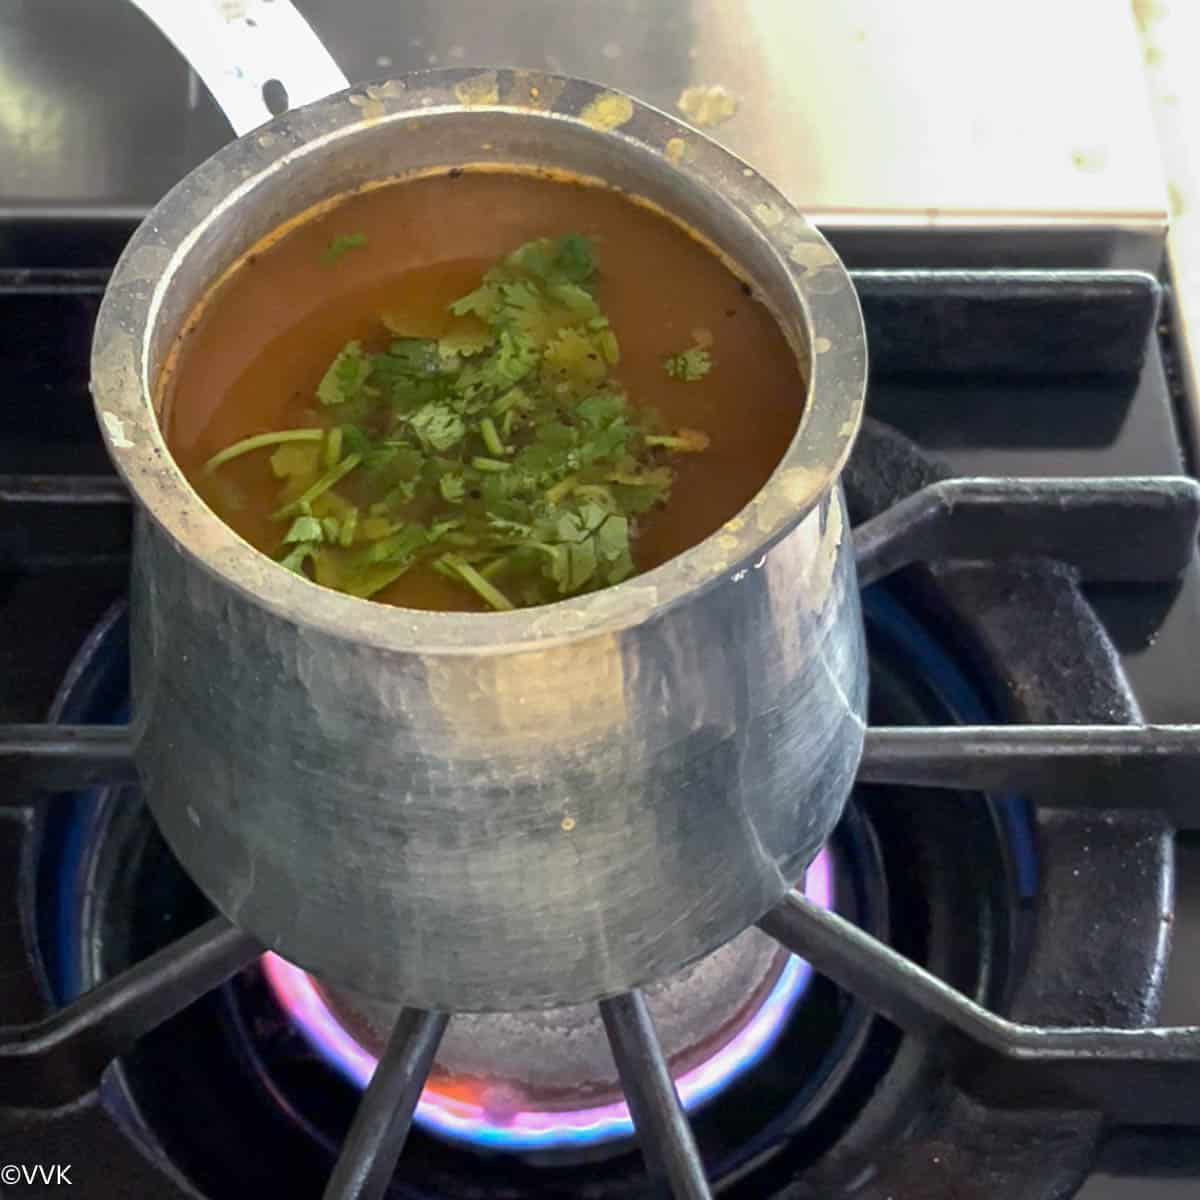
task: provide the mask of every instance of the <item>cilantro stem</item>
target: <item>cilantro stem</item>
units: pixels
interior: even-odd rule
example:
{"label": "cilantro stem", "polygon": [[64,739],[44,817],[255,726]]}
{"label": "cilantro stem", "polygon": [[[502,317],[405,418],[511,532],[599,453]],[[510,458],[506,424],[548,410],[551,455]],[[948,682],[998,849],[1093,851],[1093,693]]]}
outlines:
{"label": "cilantro stem", "polygon": [[480,431],[482,438],[489,453],[499,458],[506,454],[507,450],[499,435],[497,428],[491,417],[485,417],[480,423]]}
{"label": "cilantro stem", "polygon": [[392,584],[409,570],[415,560],[410,558],[401,563],[383,568],[375,568],[362,579],[353,581],[346,589],[348,593],[363,599],[367,599]]}
{"label": "cilantro stem", "polygon": [[684,453],[699,453],[707,449],[710,443],[710,437],[701,431],[686,429],[679,429],[676,435],[653,435],[645,437],[645,445],[650,446],[658,446]]}
{"label": "cilantro stem", "polygon": [[331,468],[337,464],[341,457],[343,434],[341,426],[334,426],[329,431],[323,449],[324,466]]}
{"label": "cilantro stem", "polygon": [[599,484],[586,484],[577,486],[574,493],[582,498],[591,500],[599,505],[607,511],[613,511],[613,495],[609,488]]}
{"label": "cilantro stem", "polygon": [[506,567],[508,563],[508,555],[493,559],[478,569],[482,576],[490,581]]}
{"label": "cilantro stem", "polygon": [[576,483],[576,476],[569,475],[546,490],[545,499],[550,505],[556,505],[564,498],[574,490]]}
{"label": "cilantro stem", "polygon": [[230,461],[250,452],[269,447],[290,442],[321,441],[326,435],[326,430],[314,428],[305,428],[280,431],[250,436],[231,445],[216,454],[205,463],[203,470],[205,474],[211,474]]}
{"label": "cilantro stem", "polygon": [[350,547],[353,543],[358,524],[359,512],[358,508],[352,508],[342,521],[339,534],[339,542],[342,547]]}
{"label": "cilantro stem", "polygon": [[455,574],[493,608],[499,611],[511,611],[515,607],[498,588],[458,555],[446,554],[438,561]]}
{"label": "cilantro stem", "polygon": [[476,469],[484,472],[493,473],[501,472],[509,470],[511,465],[510,463],[491,458],[477,456],[472,458],[471,465]]}
{"label": "cilantro stem", "polygon": [[271,513],[271,519],[276,520],[282,519],[303,508],[339,482],[361,464],[362,454],[356,453],[348,456],[318,479],[295,500]]}

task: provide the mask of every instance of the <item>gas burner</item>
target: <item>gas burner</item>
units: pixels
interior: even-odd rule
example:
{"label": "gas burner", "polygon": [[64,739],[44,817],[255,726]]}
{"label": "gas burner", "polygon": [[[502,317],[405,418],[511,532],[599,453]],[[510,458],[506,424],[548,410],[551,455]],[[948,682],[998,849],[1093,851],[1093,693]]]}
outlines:
{"label": "gas burner", "polygon": [[[391,1200],[624,1200],[652,1195],[642,1159],[672,1144],[698,1196],[761,1200],[804,1195],[1055,1200],[1072,1195],[1094,1166],[1103,1122],[1194,1126],[1195,1031],[1154,1028],[1170,915],[1173,829],[1195,828],[1196,731],[1146,725],[1096,608],[1162,636],[1156,660],[1187,657],[1162,614],[1164,588],[1079,589],[1114,568],[1165,584],[1194,559],[1198,491],[1188,479],[945,480],[906,439],[877,424],[866,429],[844,478],[864,579],[889,577],[863,594],[872,669],[872,720],[859,785],[829,846],[837,880],[836,913],[794,898],[764,920],[772,937],[818,962],[768,1049],[688,1114],[699,1153],[692,1156],[683,1122],[665,1135],[542,1150],[497,1149],[415,1127],[388,1190]],[[8,820],[0,822],[1,926],[37,937],[0,939],[8,1025],[0,1040],[0,1133],[26,1154],[87,1163],[86,1191],[138,1200],[285,1193],[298,1200],[321,1196],[333,1162],[362,1163],[346,1136],[363,1091],[314,1047],[268,983],[256,944],[218,919],[172,857],[132,787],[127,733],[99,726],[125,722],[126,654],[119,611],[79,654],[48,724],[0,728]],[[865,272],[856,279],[873,334],[873,408],[951,454],[963,472],[1051,467],[1073,477],[1177,467],[1158,353],[1129,401],[1156,311],[1156,286],[1146,277]],[[119,589],[129,531],[125,495],[112,481],[63,477],[6,483],[0,535],[28,576],[0,601],[11,637],[0,642],[24,682],[2,694],[7,720],[32,721],[60,672],[64,629]],[[742,1004],[698,981],[693,999],[715,1004],[717,1041],[780,984],[779,965],[752,957]],[[41,327],[35,296],[61,307],[100,291],[98,278],[34,276],[14,284],[13,320]],[[319,993],[369,1055],[378,1049],[380,1015],[329,989]],[[645,1079],[627,1054],[637,1015],[628,1003],[614,1010],[625,1086]],[[467,1046],[455,1067],[513,1066],[510,1046]],[[28,429],[43,440],[58,408],[31,405]],[[1190,712],[1174,691],[1153,714],[1174,721]],[[65,472],[91,469],[65,431]],[[86,412],[82,362],[65,384]],[[1100,371],[1081,406],[1075,376]],[[1123,660],[1141,687],[1142,651]],[[49,383],[39,373],[24,390],[40,397]],[[1196,612],[1191,574],[1179,596]],[[48,997],[65,1011],[41,1020]],[[1108,453],[1119,426],[1126,451]]]}
{"label": "gas burner", "polygon": [[[897,1033],[754,930],[647,993],[712,1176],[760,1200],[836,1147],[885,1094],[896,1117],[923,1104],[931,1066],[925,1055],[902,1054]],[[110,1097],[147,1141],[212,1195],[230,1187],[221,1164],[264,1163],[260,1186],[278,1185],[278,1163],[288,1162],[290,1186],[303,1197],[308,1179],[325,1177],[391,1017],[269,956],[148,1038],[110,1075]],[[420,1103],[417,1131],[399,1170],[400,1196],[472,1197],[495,1194],[518,1200],[549,1194],[616,1200],[641,1194],[642,1171],[624,1103],[615,1097],[611,1055],[589,1008],[562,1012],[456,1017]],[[1002,991],[1022,945],[1020,907],[1035,879],[1028,821],[1022,804],[999,797],[982,806],[955,801],[944,809],[902,789],[860,789],[834,839],[808,872],[807,892],[973,993]],[[76,891],[64,890],[62,857],[55,858],[57,895],[72,896],[71,919],[49,921],[52,946],[67,927],[75,941],[73,993],[111,976],[204,920],[210,914],[133,795],[121,790],[82,798],[74,837]],[[979,693],[936,636],[897,598],[877,589],[864,599],[872,661],[873,721],[909,724],[985,717]],[[82,695],[98,690],[91,677],[108,677],[100,690],[120,720],[124,626],[118,616],[89,648],[93,667],[75,685]],[[516,1080],[541,1100],[540,1112],[485,1113],[476,1081]],[[172,1097],[196,1060],[207,1064],[203,1089],[188,1086],[192,1105],[182,1114]],[[586,1105],[555,1091],[591,1087]],[[451,1093],[450,1080],[465,1077],[476,1091]]]}
{"label": "gas burner", "polygon": [[[582,1005],[537,1011],[462,1015],[447,1029],[416,1111],[416,1122],[432,1133],[480,1147],[529,1151],[583,1147],[632,1136],[633,1126],[601,1022],[594,1006]],[[645,989],[645,996],[684,1108],[690,1112],[712,1099],[768,1055],[811,978],[810,967],[753,928],[672,978]],[[316,1052],[360,1088],[368,1084],[399,1011],[322,983],[271,953],[263,958],[262,969],[275,997]],[[831,853],[823,849],[807,870],[803,889],[810,900],[827,909],[833,901]]]}

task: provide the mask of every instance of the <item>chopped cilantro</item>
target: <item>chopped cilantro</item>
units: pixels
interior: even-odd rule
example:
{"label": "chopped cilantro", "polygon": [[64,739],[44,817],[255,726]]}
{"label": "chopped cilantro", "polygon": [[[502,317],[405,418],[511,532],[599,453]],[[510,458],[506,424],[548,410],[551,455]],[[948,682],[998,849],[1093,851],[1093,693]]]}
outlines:
{"label": "chopped cilantro", "polygon": [[284,544],[303,542],[319,542],[323,540],[324,534],[321,521],[311,516],[300,516],[295,520],[282,539]]}
{"label": "chopped cilantro", "polygon": [[387,562],[397,563],[409,561],[429,542],[426,530],[417,524],[403,526],[385,537],[374,542],[366,554],[365,561],[372,564]]}
{"label": "chopped cilantro", "polygon": [[593,333],[576,326],[568,326],[561,329],[547,345],[543,358],[544,368],[556,374],[562,382],[568,383],[574,391],[586,394],[606,378],[609,362],[601,344],[602,335],[611,331]]}
{"label": "chopped cilantro", "polygon": [[570,283],[583,283],[590,279],[595,270],[593,249],[589,240],[580,235],[574,234],[559,238],[554,258],[554,268],[552,276]]}
{"label": "chopped cilantro", "polygon": [[526,243],[511,253],[504,261],[505,267],[534,277],[549,284],[576,284],[586,282],[593,274],[595,269],[594,256],[591,243],[581,235],[573,234],[557,239],[542,238]]}
{"label": "chopped cilantro", "polygon": [[507,450],[502,441],[494,420],[490,417],[485,417],[480,423],[480,434],[490,454],[497,456],[502,456],[506,454]]}
{"label": "chopped cilantro", "polygon": [[398,371],[419,376],[429,376],[437,374],[441,369],[441,361],[438,342],[432,339],[402,338],[391,342],[388,353]]}
{"label": "chopped cilantro", "polygon": [[304,566],[309,560],[317,558],[318,546],[312,543],[298,543],[290,551],[279,560],[283,567],[298,574],[304,574]]}
{"label": "chopped cilantro", "polygon": [[[451,304],[447,331],[439,337],[409,335],[447,325],[382,317],[379,338],[346,343],[317,384],[316,400],[333,420],[314,419],[314,426],[253,436],[222,450],[205,468],[210,473],[253,449],[271,448],[270,469],[280,488],[272,518],[282,523],[276,558],[287,568],[354,596],[372,597],[414,568],[437,571],[495,611],[544,603],[615,584],[635,573],[636,519],[668,500],[674,478],[673,456],[705,450],[708,436],[692,429],[662,430],[653,411],[633,404],[611,372],[621,359],[618,339],[592,293],[597,270],[594,248],[584,237],[572,235],[526,243],[491,268],[476,289]],[[698,379],[712,366],[706,350],[698,345],[665,361],[674,378]]]}
{"label": "chopped cilantro", "polygon": [[512,602],[493,584],[476,570],[459,555],[447,554],[437,560],[436,565],[445,573],[455,576],[478,594],[493,608],[499,611],[506,611],[514,608]]}
{"label": "chopped cilantro", "polygon": [[665,372],[672,378],[687,382],[694,382],[706,376],[712,368],[712,360],[708,351],[697,345],[681,352],[667,356],[663,363]]}
{"label": "chopped cilantro", "polygon": [[280,519],[296,512],[304,512],[306,507],[349,474],[358,466],[361,460],[360,455],[350,455],[318,479],[294,500],[282,506],[272,514],[272,519]]}
{"label": "chopped cilantro", "polygon": [[440,477],[438,481],[438,488],[441,495],[444,500],[451,503],[459,503],[465,498],[466,489],[463,474],[455,472],[448,472]]}
{"label": "chopped cilantro", "polygon": [[372,448],[371,438],[365,430],[355,425],[344,425],[340,427],[342,432],[342,447],[346,452],[364,455]]}
{"label": "chopped cilantro", "polygon": [[325,467],[333,467],[340,461],[343,439],[343,431],[341,426],[334,426],[327,432],[323,447],[322,457]]}
{"label": "chopped cilantro", "polygon": [[[206,463],[203,469],[206,474],[210,474],[230,461],[247,453],[272,446],[295,442],[310,442],[319,443],[324,437],[324,431],[317,429],[295,429],[255,435],[241,440],[212,456]],[[273,454],[272,461],[277,457]]]}
{"label": "chopped cilantro", "polygon": [[650,435],[645,438],[645,442],[648,446],[665,448],[682,453],[699,453],[708,449],[710,442],[708,435],[701,431],[689,429],[680,429],[673,435]]}
{"label": "chopped cilantro", "polygon": [[490,320],[500,304],[499,289],[492,283],[485,282],[478,288],[452,303],[450,307],[451,313],[459,316],[474,315],[486,321]]}
{"label": "chopped cilantro", "polygon": [[425,404],[409,418],[409,424],[426,447],[438,451],[445,451],[462,440],[466,432],[466,427],[461,415],[445,401]]}
{"label": "chopped cilantro", "polygon": [[473,328],[463,323],[448,332],[436,341],[441,365],[445,369],[452,370],[460,364],[462,360],[481,353],[489,349],[492,343],[492,335],[485,327]]}
{"label": "chopped cilantro", "polygon": [[579,321],[598,322],[597,328],[607,327],[607,319],[602,316],[594,298],[584,287],[575,283],[552,284],[548,290],[553,300],[572,312]]}
{"label": "chopped cilantro", "polygon": [[361,232],[352,234],[340,235],[334,238],[323,253],[323,261],[327,264],[331,264],[337,261],[349,251],[367,247],[367,236]]}
{"label": "chopped cilantro", "polygon": [[372,372],[372,359],[366,355],[359,341],[351,341],[341,350],[327,369],[316,390],[316,397],[321,404],[327,406],[340,405],[359,398]]}

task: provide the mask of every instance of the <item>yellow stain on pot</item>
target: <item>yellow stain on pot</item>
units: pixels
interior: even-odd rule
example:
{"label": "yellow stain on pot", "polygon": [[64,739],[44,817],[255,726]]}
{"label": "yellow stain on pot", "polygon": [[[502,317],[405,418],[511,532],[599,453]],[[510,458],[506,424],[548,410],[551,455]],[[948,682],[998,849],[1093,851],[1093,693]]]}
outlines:
{"label": "yellow stain on pot", "polygon": [[611,92],[606,92],[599,95],[589,102],[579,114],[579,118],[583,123],[600,132],[612,131],[622,126],[632,119],[634,112],[633,102],[628,96]]}
{"label": "yellow stain on pot", "polygon": [[801,238],[788,245],[786,252],[789,259],[798,266],[808,270],[819,270],[833,266],[836,262],[836,257],[829,246],[821,242]]}
{"label": "yellow stain on pot", "polygon": [[736,97],[722,84],[710,85],[692,85],[682,91],[677,101],[677,106],[682,114],[695,125],[701,128],[716,126],[732,118],[738,111],[739,103]]}
{"label": "yellow stain on pot", "polygon": [[486,71],[479,74],[460,81],[454,87],[455,96],[464,107],[477,107],[497,104],[499,100],[499,89],[497,71]]}
{"label": "yellow stain on pot", "polygon": [[760,202],[754,206],[752,211],[756,219],[767,229],[772,229],[779,225],[783,219],[783,214],[777,206],[768,202]]}
{"label": "yellow stain on pot", "polygon": [[372,99],[382,101],[394,99],[403,99],[407,90],[405,83],[401,80],[393,79],[382,82],[368,84],[365,89],[367,96]]}
{"label": "yellow stain on pot", "polygon": [[503,103],[543,112],[554,110],[565,87],[565,80],[528,70],[515,70],[500,97]]}
{"label": "yellow stain on pot", "polygon": [[386,107],[381,100],[362,93],[351,93],[348,98],[350,104],[359,110],[365,120],[370,121],[378,120],[386,113]]}

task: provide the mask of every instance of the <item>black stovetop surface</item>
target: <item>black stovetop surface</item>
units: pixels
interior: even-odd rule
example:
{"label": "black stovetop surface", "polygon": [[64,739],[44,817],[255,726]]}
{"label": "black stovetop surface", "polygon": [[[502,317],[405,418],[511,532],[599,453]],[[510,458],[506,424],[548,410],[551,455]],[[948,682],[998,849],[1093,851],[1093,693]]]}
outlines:
{"label": "black stovetop surface", "polygon": [[[867,414],[910,440],[951,475],[1080,479],[1191,475],[1170,378],[1170,316],[1159,284],[1148,276],[1107,272],[938,272],[915,266],[912,272],[856,270],[873,355]],[[0,288],[0,726],[42,722],[81,643],[123,593],[127,571],[128,510],[100,443],[86,386],[90,329],[112,256],[130,229],[124,217],[110,213],[21,222],[4,232]],[[1195,647],[1200,644],[1200,565],[1194,556],[1178,580],[1081,583],[1083,594],[1111,640],[1143,720],[1156,723],[1200,724]],[[142,1197],[182,1194],[160,1169],[126,1150],[126,1135],[99,1116],[95,1097],[52,1118],[22,1116],[19,1086],[5,1081],[5,1036],[0,1033],[0,1161],[75,1162],[77,1195]],[[41,1017],[50,1007],[32,944],[30,904],[37,901],[30,856],[38,809],[0,798],[0,881],[0,974],[0,1025],[12,1026]],[[1085,1200],[1171,1200],[1200,1188],[1200,1144],[1186,1128],[1112,1130],[1080,1195]],[[1168,964],[1159,1020],[1165,1025],[1195,1022],[1200,985],[1200,847],[1184,832],[1175,836],[1174,952]],[[1141,526],[1116,522],[1093,533],[1115,556]],[[1118,711],[1025,719],[1136,721],[1135,707]],[[25,758],[0,753],[0,786],[20,780]],[[1006,1198],[1002,1164],[971,1195]],[[958,1196],[925,1171],[911,1196]],[[1122,928],[1120,905],[1094,919]],[[1090,1021],[1086,1013],[1055,1016],[1055,1023]],[[1028,637],[1050,636],[1032,616]],[[867,441],[886,445],[890,432],[875,430]],[[1052,907],[1071,900],[1050,895],[1039,902]],[[1090,689],[1081,667],[1077,688]]]}

